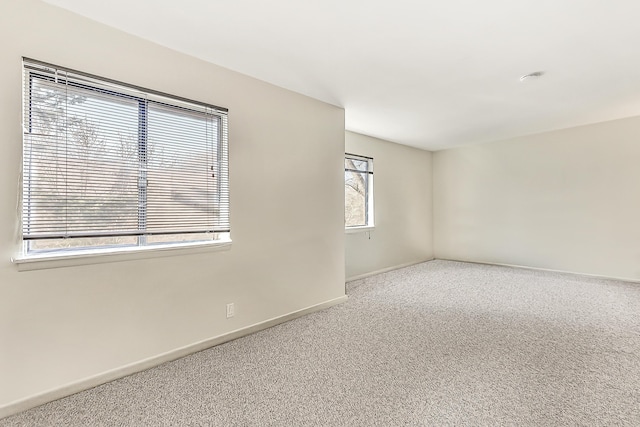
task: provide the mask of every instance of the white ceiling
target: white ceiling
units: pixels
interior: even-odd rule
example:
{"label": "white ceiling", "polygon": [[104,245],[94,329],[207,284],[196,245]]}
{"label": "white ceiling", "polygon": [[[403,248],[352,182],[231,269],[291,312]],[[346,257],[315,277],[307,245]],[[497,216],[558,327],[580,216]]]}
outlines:
{"label": "white ceiling", "polygon": [[[345,108],[347,129],[404,144],[432,150],[541,132],[640,114],[640,2],[636,0],[394,0],[47,0],[48,2],[176,50]],[[536,71],[546,72],[540,80],[520,83],[519,76]]]}

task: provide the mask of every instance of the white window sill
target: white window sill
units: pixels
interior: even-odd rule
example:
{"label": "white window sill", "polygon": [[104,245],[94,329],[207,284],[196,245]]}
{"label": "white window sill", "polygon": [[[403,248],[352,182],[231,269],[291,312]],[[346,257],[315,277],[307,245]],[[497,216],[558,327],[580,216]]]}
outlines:
{"label": "white window sill", "polygon": [[176,256],[216,251],[227,250],[231,248],[232,239],[222,239],[213,241],[184,243],[139,247],[130,247],[74,251],[54,252],[17,256],[12,258],[12,262],[17,265],[19,271],[26,271],[85,265],[153,258],[160,257]]}
{"label": "white window sill", "polygon": [[365,232],[372,231],[376,228],[373,226],[361,226],[357,227],[346,227],[345,229],[345,233],[347,234],[351,234]]}

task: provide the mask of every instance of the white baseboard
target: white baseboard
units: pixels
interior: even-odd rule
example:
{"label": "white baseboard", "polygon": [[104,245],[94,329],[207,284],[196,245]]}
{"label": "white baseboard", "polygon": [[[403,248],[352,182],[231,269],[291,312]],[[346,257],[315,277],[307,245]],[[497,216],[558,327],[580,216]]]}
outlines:
{"label": "white baseboard", "polygon": [[395,270],[407,267],[425,262],[434,260],[434,258],[429,258],[423,260],[410,262],[398,265],[393,266],[378,270],[347,278],[344,282],[349,282],[361,279],[375,275]]}
{"label": "white baseboard", "polygon": [[514,264],[468,260],[460,259],[434,258],[440,260],[450,261],[488,265],[499,266],[523,269],[559,273],[570,274],[585,277],[619,281],[631,283],[640,284],[640,280],[621,277],[600,275],[563,270],[542,268],[540,267],[534,267]]}
{"label": "white baseboard", "polygon": [[32,408],[100,385],[183,357],[188,355],[274,326],[314,312],[322,310],[346,301],[349,297],[345,295],[340,297],[249,326],[179,348],[136,362],[68,384],[0,406],[0,419]]}

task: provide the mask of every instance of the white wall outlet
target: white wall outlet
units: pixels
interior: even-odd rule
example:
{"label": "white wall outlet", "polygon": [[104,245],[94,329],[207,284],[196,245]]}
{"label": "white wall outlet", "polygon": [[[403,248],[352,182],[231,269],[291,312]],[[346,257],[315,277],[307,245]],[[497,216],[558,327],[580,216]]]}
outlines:
{"label": "white wall outlet", "polygon": [[235,308],[234,303],[228,303],[226,306],[226,317],[229,318],[233,317],[235,313]]}

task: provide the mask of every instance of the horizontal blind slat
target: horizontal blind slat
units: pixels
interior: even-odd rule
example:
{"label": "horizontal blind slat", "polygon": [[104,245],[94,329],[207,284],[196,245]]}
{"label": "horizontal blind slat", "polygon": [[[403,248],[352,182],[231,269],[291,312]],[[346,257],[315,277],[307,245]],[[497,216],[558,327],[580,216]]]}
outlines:
{"label": "horizontal blind slat", "polygon": [[23,235],[25,239],[40,239],[78,237],[213,232],[229,232],[228,149],[226,110],[187,103],[182,99],[171,99],[118,85],[111,81],[102,82],[94,76],[90,77],[37,63],[25,63],[25,93],[23,171]]}

